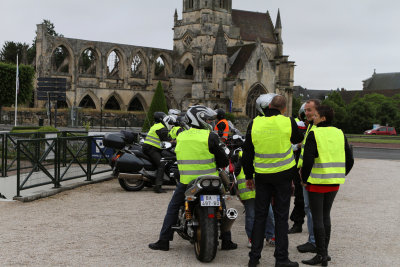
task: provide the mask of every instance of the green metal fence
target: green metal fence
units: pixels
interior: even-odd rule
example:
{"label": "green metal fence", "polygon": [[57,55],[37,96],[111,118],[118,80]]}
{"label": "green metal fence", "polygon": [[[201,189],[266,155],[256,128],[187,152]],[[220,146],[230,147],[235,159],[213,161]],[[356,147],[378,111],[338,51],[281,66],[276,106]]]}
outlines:
{"label": "green metal fence", "polygon": [[[61,186],[61,182],[74,179],[85,177],[87,181],[91,180],[92,175],[110,171],[111,169],[108,156],[112,155],[112,151],[107,151],[107,148],[102,147],[95,141],[103,136],[80,136],[78,135],[72,136],[68,134],[62,134],[53,138],[42,138],[20,139],[16,139],[16,157],[17,189],[17,196],[20,196],[21,190],[51,184],[56,188]],[[98,151],[97,157],[93,157],[93,149]]]}

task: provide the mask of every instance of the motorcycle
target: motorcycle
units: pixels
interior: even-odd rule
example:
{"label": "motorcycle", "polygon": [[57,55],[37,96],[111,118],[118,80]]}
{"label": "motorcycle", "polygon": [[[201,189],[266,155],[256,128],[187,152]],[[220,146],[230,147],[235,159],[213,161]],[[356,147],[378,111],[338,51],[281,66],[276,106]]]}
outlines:
{"label": "motorcycle", "polygon": [[[223,205],[223,199],[227,199],[225,188],[229,185],[229,180],[221,169],[218,176],[206,175],[200,176],[188,184],[185,193],[185,205],[180,207],[177,224],[171,228],[180,236],[184,239],[189,241],[193,244],[196,257],[200,262],[210,262],[215,258],[218,245],[218,238],[222,233],[229,232],[238,214],[237,210],[233,208],[226,209],[225,205]],[[226,149],[227,155],[230,151]]]}
{"label": "motorcycle", "polygon": [[[152,164],[150,159],[147,155],[143,153],[140,141],[144,136],[141,134],[123,131],[119,133],[114,133],[106,134],[103,139],[104,146],[113,148],[117,151],[113,156],[110,164],[113,169],[113,174],[118,180],[121,187],[127,191],[139,191],[145,187],[152,187],[156,179],[157,167]],[[176,185],[176,179],[178,170],[174,148],[170,142],[162,142],[162,147],[161,160],[165,167],[164,172],[163,185]]]}

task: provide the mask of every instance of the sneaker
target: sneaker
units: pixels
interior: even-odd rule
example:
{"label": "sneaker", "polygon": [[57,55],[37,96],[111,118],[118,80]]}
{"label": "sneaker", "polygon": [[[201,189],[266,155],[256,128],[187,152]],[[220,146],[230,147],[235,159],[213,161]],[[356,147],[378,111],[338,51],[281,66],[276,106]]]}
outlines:
{"label": "sneaker", "polygon": [[313,244],[309,242],[306,243],[298,246],[297,245],[297,250],[301,253],[305,253],[309,252],[312,253],[316,253],[316,246]]}
{"label": "sneaker", "polygon": [[269,246],[274,247],[275,245],[275,238],[269,238],[271,239],[267,238],[266,241],[266,246]]}
{"label": "sneaker", "polygon": [[251,243],[251,239],[248,239],[248,242],[247,247],[250,248],[252,247]]}

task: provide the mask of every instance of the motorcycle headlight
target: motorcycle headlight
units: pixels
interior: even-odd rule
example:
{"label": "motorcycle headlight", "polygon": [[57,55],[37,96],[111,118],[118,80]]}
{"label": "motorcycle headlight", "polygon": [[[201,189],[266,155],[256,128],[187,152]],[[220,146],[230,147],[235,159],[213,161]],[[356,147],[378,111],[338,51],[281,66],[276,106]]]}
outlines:
{"label": "motorcycle headlight", "polygon": [[215,179],[211,181],[213,182],[211,183],[213,187],[219,187],[220,185],[220,180]]}
{"label": "motorcycle headlight", "polygon": [[203,187],[207,187],[211,185],[211,180],[205,179],[207,180],[203,180],[201,183],[202,188]]}

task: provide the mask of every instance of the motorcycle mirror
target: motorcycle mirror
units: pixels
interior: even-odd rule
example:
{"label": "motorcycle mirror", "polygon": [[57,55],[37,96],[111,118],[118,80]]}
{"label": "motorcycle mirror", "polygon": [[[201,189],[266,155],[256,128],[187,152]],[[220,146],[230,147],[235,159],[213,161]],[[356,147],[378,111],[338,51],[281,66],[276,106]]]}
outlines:
{"label": "motorcycle mirror", "polygon": [[226,146],[225,151],[225,152],[228,156],[230,152],[230,151]]}
{"label": "motorcycle mirror", "polygon": [[173,145],[169,142],[161,142],[161,148],[166,149],[173,147],[171,146]]}

